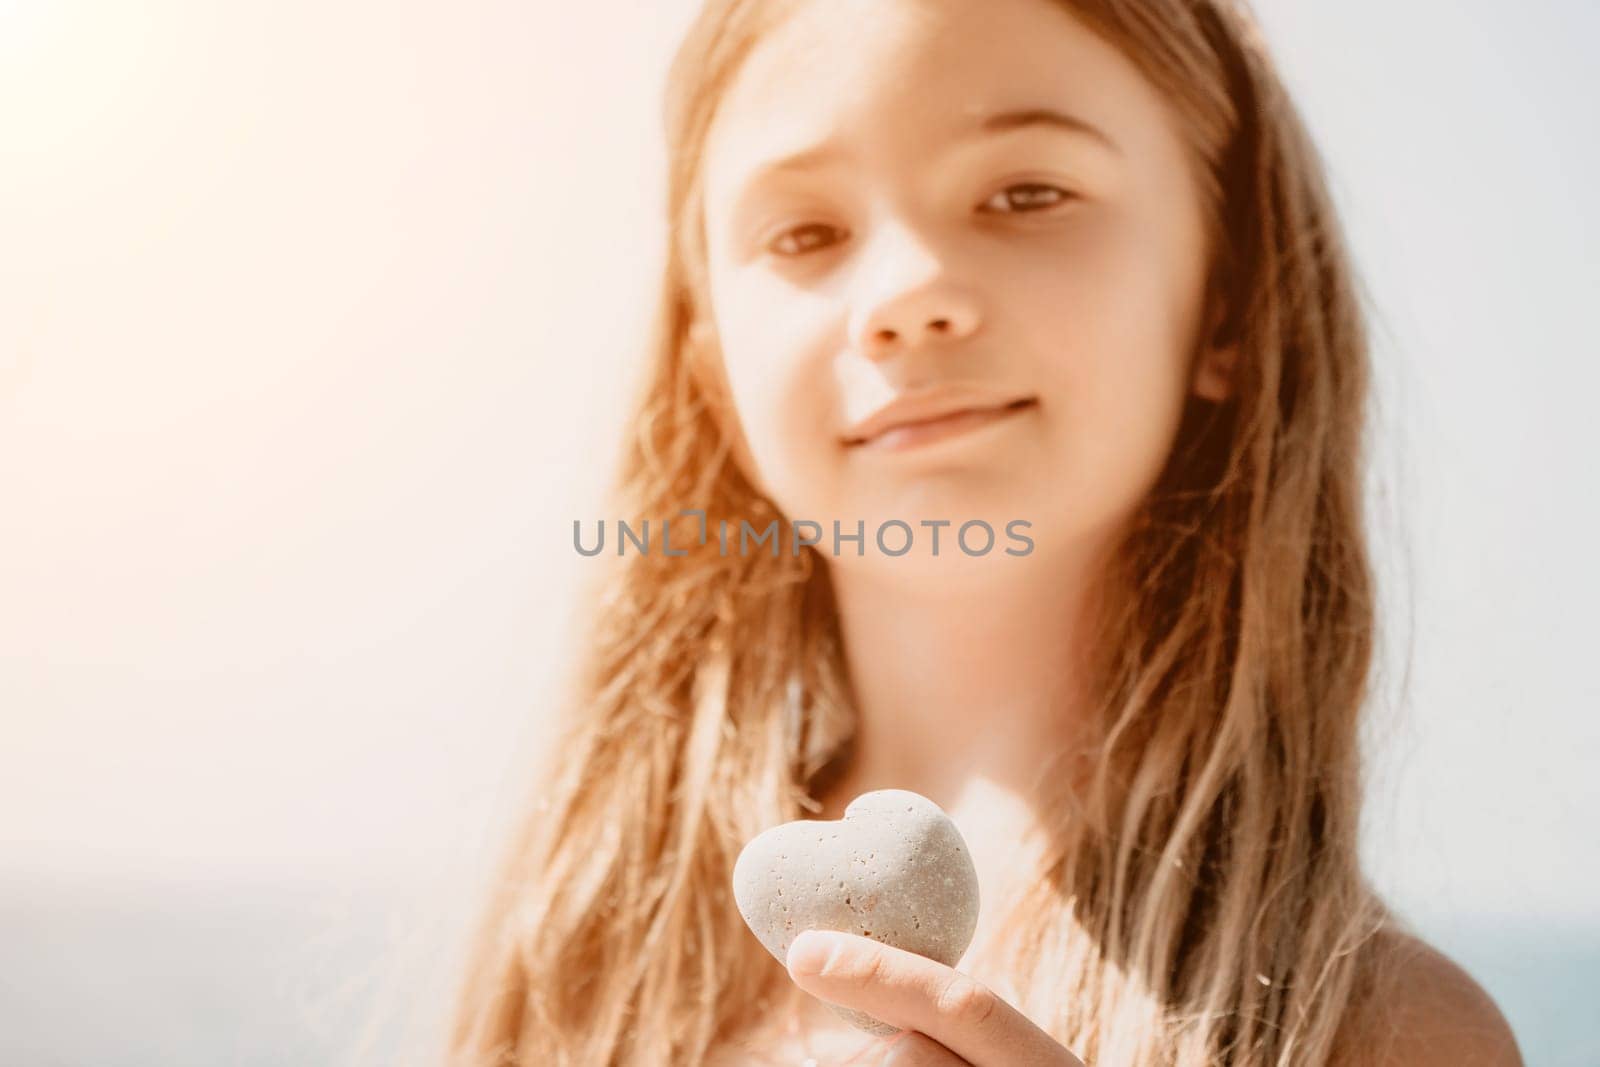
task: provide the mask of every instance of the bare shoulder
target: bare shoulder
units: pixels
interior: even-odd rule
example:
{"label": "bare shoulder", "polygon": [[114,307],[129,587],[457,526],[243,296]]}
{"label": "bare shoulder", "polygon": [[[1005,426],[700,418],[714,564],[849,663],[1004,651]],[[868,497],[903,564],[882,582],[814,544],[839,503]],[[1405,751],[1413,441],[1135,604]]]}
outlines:
{"label": "bare shoulder", "polygon": [[1346,1067],[1525,1067],[1512,1031],[1495,1001],[1470,974],[1452,959],[1420,939],[1405,933],[1384,934],[1383,949],[1391,971],[1373,1016],[1357,1030],[1347,1033],[1335,1063]]}

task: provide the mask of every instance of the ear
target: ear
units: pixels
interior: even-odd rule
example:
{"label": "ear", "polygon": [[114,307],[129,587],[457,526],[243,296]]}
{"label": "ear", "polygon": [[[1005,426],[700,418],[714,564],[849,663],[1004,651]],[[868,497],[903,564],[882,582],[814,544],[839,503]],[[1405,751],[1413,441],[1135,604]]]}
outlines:
{"label": "ear", "polygon": [[1192,386],[1194,394],[1215,403],[1223,403],[1232,396],[1240,348],[1237,332],[1228,320],[1223,306],[1219,302],[1214,305],[1207,326],[1203,343],[1195,359]]}
{"label": "ear", "polygon": [[733,391],[728,383],[728,375],[717,346],[717,327],[703,318],[697,318],[690,325],[686,347],[690,372],[706,397],[706,412],[728,442],[733,443],[735,454],[744,454],[744,432],[739,425],[739,419],[733,405]]}
{"label": "ear", "polygon": [[694,318],[689,327],[689,335],[692,342],[698,347],[707,346],[715,340],[715,327],[710,321],[704,318]]}
{"label": "ear", "polygon": [[686,356],[694,378],[700,385],[705,395],[708,415],[731,446],[734,463],[752,484],[760,487],[761,483],[754,473],[757,469],[735,407],[725,365],[720,353],[714,324],[704,319],[696,319],[689,325]]}
{"label": "ear", "polygon": [[732,410],[730,389],[722,361],[719,357],[715,327],[710,321],[697,318],[689,325],[687,343],[687,356],[694,377],[704,390],[713,416],[726,432],[729,428],[726,421]]}
{"label": "ear", "polygon": [[1231,397],[1233,390],[1233,380],[1238,354],[1237,343],[1220,347],[1209,347],[1201,353],[1196,365],[1192,389],[1195,394],[1214,403],[1223,403]]}

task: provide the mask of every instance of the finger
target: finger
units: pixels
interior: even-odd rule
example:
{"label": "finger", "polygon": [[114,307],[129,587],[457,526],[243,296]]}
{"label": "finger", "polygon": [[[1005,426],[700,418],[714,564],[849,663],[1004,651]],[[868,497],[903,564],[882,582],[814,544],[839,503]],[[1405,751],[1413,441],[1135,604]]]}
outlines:
{"label": "finger", "polygon": [[890,1043],[886,1056],[879,1067],[973,1067],[968,1061],[956,1055],[944,1046],[918,1031],[908,1030],[903,1032]]}
{"label": "finger", "polygon": [[1001,998],[970,977],[930,958],[843,931],[804,931],[791,944],[786,962],[792,979],[806,991],[826,1001],[863,1012],[890,1025],[920,1032],[976,1067],[1082,1067],[1081,1061]]}

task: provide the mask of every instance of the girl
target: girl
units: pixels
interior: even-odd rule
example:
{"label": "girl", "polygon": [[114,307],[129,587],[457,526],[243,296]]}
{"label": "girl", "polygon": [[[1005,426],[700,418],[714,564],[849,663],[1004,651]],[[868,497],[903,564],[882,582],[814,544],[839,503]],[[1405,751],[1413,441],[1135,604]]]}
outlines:
{"label": "girl", "polygon": [[[612,514],[670,523],[671,545],[613,555],[548,786],[513,848],[464,984],[451,1051],[457,1065],[830,1063],[1104,1065],[1519,1064],[1498,1010],[1463,971],[1400,929],[1358,868],[1359,726],[1373,648],[1374,600],[1359,494],[1368,369],[1357,295],[1317,159],[1243,9],[1216,0],[709,0],[674,61],[668,92],[671,242],[656,339]],[[731,899],[730,872],[742,844],[770,825],[803,817],[837,818],[853,796],[882,787],[915,789],[946,809],[973,848],[984,906],[976,939],[956,969],[853,935],[797,941],[784,973],[748,931]],[[854,1007],[903,1028],[894,1040],[848,1030],[821,1001]]]}

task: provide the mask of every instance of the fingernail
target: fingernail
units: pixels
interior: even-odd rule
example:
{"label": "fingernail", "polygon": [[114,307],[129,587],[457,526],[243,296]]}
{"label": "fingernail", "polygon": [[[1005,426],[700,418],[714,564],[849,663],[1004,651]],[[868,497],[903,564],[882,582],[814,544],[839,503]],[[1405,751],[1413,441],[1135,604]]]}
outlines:
{"label": "fingernail", "polygon": [[822,931],[807,930],[798,935],[792,943],[787,954],[787,966],[790,971],[806,974],[815,974],[820,973],[832,947],[833,940]]}

